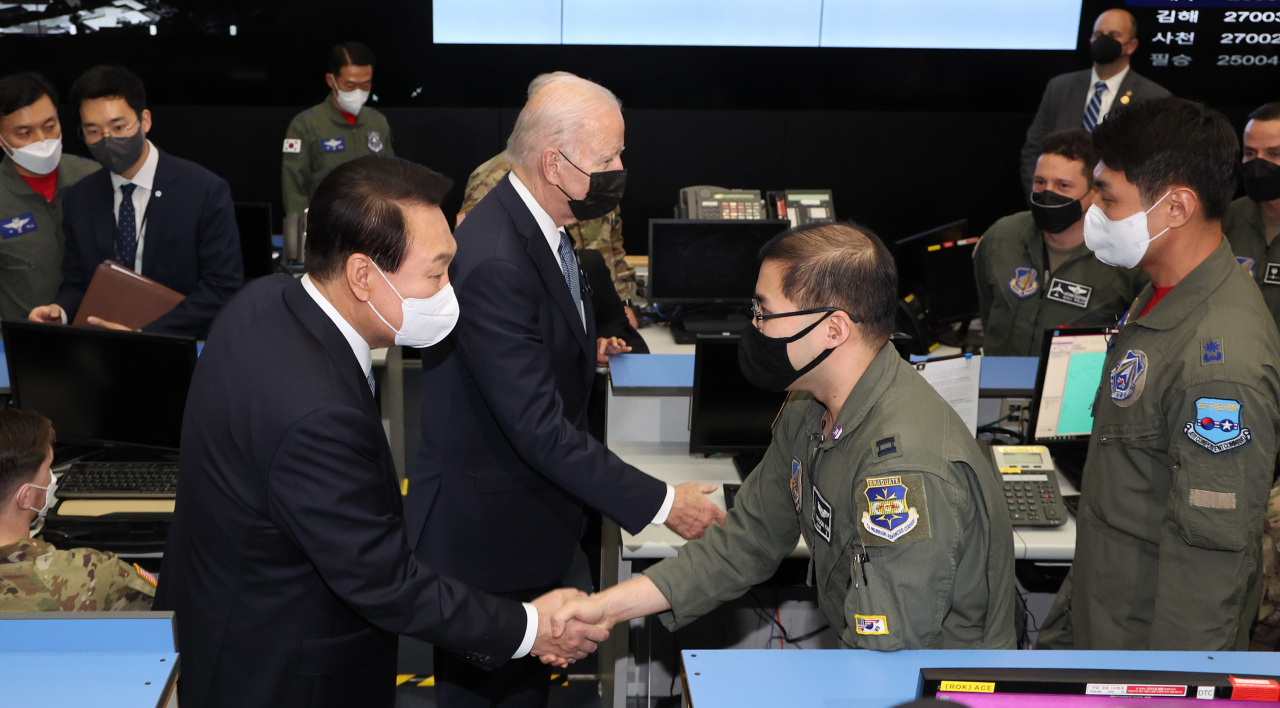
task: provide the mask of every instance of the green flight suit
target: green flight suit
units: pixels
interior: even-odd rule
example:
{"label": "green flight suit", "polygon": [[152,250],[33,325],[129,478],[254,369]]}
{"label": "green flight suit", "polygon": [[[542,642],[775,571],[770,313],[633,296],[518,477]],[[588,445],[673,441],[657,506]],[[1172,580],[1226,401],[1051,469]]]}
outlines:
{"label": "green flight suit", "polygon": [[1280,436],[1280,337],[1256,287],[1238,265],[1226,239],[1142,318],[1138,316],[1155,292],[1147,286],[1122,321],[1105,360],[1102,383],[1093,405],[1094,425],[1083,476],[1073,568],[1049,612],[1037,644],[1042,647],[1087,650],[1244,650],[1259,607],[1263,522]]}
{"label": "green flight suit", "polygon": [[327,96],[325,100],[295,116],[287,130],[283,147],[282,186],[283,205],[286,214],[300,213],[307,208],[316,188],[335,167],[348,161],[371,154],[394,156],[390,128],[384,115],[367,105],[362,108],[354,125],[350,125],[333,102],[332,96]]}
{"label": "green flight suit", "polygon": [[1222,221],[1223,230],[1237,261],[1251,278],[1258,284],[1267,307],[1275,321],[1280,325],[1280,238],[1276,238],[1269,248],[1264,237],[1264,225],[1260,206],[1257,202],[1246,196],[1232,201]]}
{"label": "green flight suit", "polygon": [[685,544],[678,555],[645,571],[672,606],[660,619],[673,631],[768,579],[803,536],[810,550],[809,585],[816,586],[819,607],[844,647],[881,650],[936,648],[962,649],[1014,649],[1014,539],[1000,484],[989,461],[956,413],[892,346],[884,346],[846,399],[830,434],[822,436],[823,405],[810,398],[796,397],[784,408],[763,461],[744,482],[723,526],[710,526],[702,539]]}
{"label": "green flight suit", "polygon": [[62,202],[65,191],[84,177],[101,168],[98,162],[63,153],[59,164],[53,202],[46,201],[44,197],[34,192],[18,172],[15,165],[7,155],[0,162],[0,319],[24,320],[34,307],[52,303],[62,280],[62,263],[64,248],[64,235],[62,229]]}
{"label": "green flight suit", "polygon": [[1044,330],[1065,325],[1100,326],[1113,325],[1150,278],[1139,270],[1118,268],[1099,262],[1087,248],[1082,248],[1054,272],[1048,272],[1043,237],[1028,210],[999,219],[984,235],[974,257],[974,265],[984,337],[983,352],[989,356],[1040,356]]}

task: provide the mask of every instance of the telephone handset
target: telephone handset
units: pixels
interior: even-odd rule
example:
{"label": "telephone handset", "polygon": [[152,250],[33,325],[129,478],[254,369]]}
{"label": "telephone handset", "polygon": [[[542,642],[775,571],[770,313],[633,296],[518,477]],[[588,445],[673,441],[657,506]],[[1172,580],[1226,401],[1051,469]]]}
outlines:
{"label": "telephone handset", "polygon": [[792,228],[811,223],[831,223],[835,221],[835,214],[831,190],[819,189],[787,189],[768,193],[768,200],[774,218],[790,220]]}
{"label": "telephone handset", "polygon": [[677,209],[677,218],[705,220],[714,219],[768,219],[769,215],[759,190],[740,190],[707,185],[699,185],[681,189],[679,205]]}

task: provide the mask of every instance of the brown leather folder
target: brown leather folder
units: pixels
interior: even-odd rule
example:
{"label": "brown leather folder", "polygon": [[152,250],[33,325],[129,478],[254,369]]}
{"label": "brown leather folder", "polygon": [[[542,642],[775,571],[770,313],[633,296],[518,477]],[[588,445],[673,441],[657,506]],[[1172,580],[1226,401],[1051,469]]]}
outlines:
{"label": "brown leather folder", "polygon": [[73,322],[76,325],[88,325],[87,319],[91,316],[137,329],[153,322],[173,309],[185,296],[108,259],[97,267]]}

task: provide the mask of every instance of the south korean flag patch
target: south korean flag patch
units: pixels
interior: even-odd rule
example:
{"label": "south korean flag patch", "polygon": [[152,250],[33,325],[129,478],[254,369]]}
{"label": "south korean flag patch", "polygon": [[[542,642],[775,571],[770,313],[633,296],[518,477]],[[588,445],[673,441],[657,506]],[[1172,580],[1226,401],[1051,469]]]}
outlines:
{"label": "south korean flag patch", "polygon": [[297,154],[301,152],[302,144],[302,140],[297,138],[285,138],[283,146],[283,153],[288,154]]}
{"label": "south korean flag patch", "polygon": [[1047,299],[1081,308],[1087,308],[1092,292],[1092,287],[1055,278],[1051,282],[1049,289],[1046,294]]}

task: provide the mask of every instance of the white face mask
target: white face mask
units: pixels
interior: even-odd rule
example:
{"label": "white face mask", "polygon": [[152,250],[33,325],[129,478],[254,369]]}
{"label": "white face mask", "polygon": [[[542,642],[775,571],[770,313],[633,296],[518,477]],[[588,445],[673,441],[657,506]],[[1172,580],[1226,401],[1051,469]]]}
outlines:
{"label": "white face mask", "polygon": [[16,164],[38,175],[47,175],[58,167],[62,151],[61,138],[53,138],[29,144],[20,148],[14,148],[0,137],[0,142],[5,146],[10,157]]}
{"label": "white face mask", "polygon": [[346,91],[336,90],[338,105],[346,112],[353,115],[358,115],[362,107],[366,102],[371,92],[362,90]]}
{"label": "white face mask", "polygon": [[398,292],[375,263],[375,267],[402,302],[402,326],[396,331],[368,300],[368,304],[375,313],[396,335],[394,341],[396,345],[423,348],[431,346],[441,341],[452,331],[459,317],[459,306],[451,283],[446,284],[443,288],[430,298],[404,299]]}
{"label": "white face mask", "polygon": [[44,504],[42,508],[36,510],[39,518],[44,518],[49,510],[56,502],[55,494],[57,487],[57,479],[51,477],[51,482],[47,487],[31,484],[25,484],[19,488],[18,493],[20,495],[25,487],[44,490],[46,492]]}
{"label": "white face mask", "polygon": [[1148,249],[1149,243],[1167,232],[1168,228],[1151,237],[1148,231],[1147,214],[1171,194],[1171,189],[1148,210],[1138,212],[1122,220],[1111,221],[1095,203],[1085,214],[1083,227],[1085,244],[1101,262],[1109,265],[1133,269],[1139,264]]}

